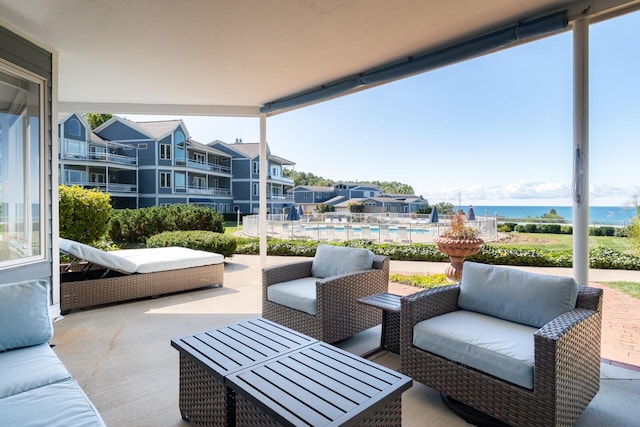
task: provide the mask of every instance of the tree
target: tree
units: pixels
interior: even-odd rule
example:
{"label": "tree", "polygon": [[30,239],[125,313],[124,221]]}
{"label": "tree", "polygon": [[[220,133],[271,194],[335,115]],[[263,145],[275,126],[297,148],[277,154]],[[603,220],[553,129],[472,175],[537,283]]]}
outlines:
{"label": "tree", "polygon": [[627,234],[628,238],[632,239],[636,251],[640,253],[640,205],[638,201],[638,197],[636,194],[632,203],[634,204],[636,212],[636,216],[631,219],[631,224],[627,226]]}
{"label": "tree", "polygon": [[563,220],[564,218],[558,214],[554,208],[552,208],[549,212],[542,215],[542,218],[549,219]]}
{"label": "tree", "polygon": [[441,202],[434,205],[437,209],[439,215],[452,215],[454,212],[454,208],[453,204],[445,202]]}
{"label": "tree", "polygon": [[364,212],[364,208],[365,206],[363,202],[349,202],[347,205],[349,212],[354,213],[360,213]]}
{"label": "tree", "polygon": [[87,113],[84,113],[84,117],[89,124],[92,130],[95,129],[104,123],[112,118],[114,116],[111,114]]}

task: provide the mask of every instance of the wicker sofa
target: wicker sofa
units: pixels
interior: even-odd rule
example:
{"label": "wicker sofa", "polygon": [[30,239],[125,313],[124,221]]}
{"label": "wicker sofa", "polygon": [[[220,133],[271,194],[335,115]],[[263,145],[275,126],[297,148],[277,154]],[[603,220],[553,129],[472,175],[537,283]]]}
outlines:
{"label": "wicker sofa", "polygon": [[401,325],[401,372],[455,400],[513,426],[535,426],[572,425],[599,390],[602,290],[594,288],[578,286],[573,279],[530,273],[514,269],[465,262],[460,284],[425,291],[403,298]]}
{"label": "wicker sofa", "polygon": [[324,342],[331,343],[344,339],[381,323],[382,315],[380,309],[359,303],[357,299],[388,290],[389,272],[389,258],[376,255],[365,249],[319,245],[314,260],[290,263],[263,269],[262,275],[263,291],[262,317],[283,325]]}
{"label": "wicker sofa", "polygon": [[[178,247],[131,249],[105,252],[77,242],[60,238],[60,251],[74,258],[74,263],[61,271],[60,300],[62,314],[74,309],[155,296],[215,285],[223,287],[224,277],[224,256],[215,253]],[[84,261],[78,269],[77,261]]]}

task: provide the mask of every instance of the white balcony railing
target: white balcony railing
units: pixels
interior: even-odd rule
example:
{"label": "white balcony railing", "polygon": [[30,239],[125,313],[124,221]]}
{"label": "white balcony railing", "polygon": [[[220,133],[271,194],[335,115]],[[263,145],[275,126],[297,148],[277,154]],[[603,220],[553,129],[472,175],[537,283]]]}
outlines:
{"label": "white balcony railing", "polygon": [[231,196],[231,189],[225,188],[209,188],[194,186],[188,186],[188,193],[191,194],[205,195],[214,196]]}
{"label": "white balcony railing", "polygon": [[132,193],[137,192],[137,186],[134,184],[108,183],[99,182],[77,181],[68,181],[65,185],[76,185],[87,188],[93,188],[105,192]]}
{"label": "white balcony railing", "polygon": [[227,174],[231,173],[231,167],[222,165],[210,163],[200,162],[193,160],[187,160],[187,165],[188,167],[211,172],[227,173]]}

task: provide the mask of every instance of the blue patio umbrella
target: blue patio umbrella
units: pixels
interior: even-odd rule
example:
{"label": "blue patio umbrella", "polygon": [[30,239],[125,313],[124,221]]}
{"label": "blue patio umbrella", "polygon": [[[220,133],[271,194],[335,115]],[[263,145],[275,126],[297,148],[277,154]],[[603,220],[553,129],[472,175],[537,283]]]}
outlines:
{"label": "blue patio umbrella", "polygon": [[429,221],[432,223],[437,223],[438,221],[438,215],[437,208],[434,206],[430,214]]}
{"label": "blue patio umbrella", "polygon": [[301,218],[304,214],[304,213],[302,205],[301,204],[298,208],[298,214]]}
{"label": "blue patio umbrella", "polygon": [[300,219],[296,208],[295,205],[291,205],[291,207],[287,216],[286,220],[289,221],[296,221]]}
{"label": "blue patio umbrella", "polygon": [[467,215],[467,220],[472,221],[476,221],[475,214],[474,210],[472,206],[470,206]]}

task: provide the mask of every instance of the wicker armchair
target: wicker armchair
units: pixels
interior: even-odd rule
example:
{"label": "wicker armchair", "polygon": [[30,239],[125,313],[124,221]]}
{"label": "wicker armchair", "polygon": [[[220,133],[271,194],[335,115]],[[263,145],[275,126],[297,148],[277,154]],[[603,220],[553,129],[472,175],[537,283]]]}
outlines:
{"label": "wicker armchair", "polygon": [[263,269],[262,275],[263,291],[263,317],[327,343],[333,343],[380,324],[383,318],[380,309],[356,302],[360,298],[388,290],[389,272],[389,258],[375,255],[373,259],[373,264],[370,270],[358,271],[316,280],[316,314],[312,315],[268,300],[268,287],[275,284],[303,278],[311,277],[312,260],[285,264]]}
{"label": "wicker armchair", "polygon": [[576,308],[561,315],[545,325],[534,334],[534,348],[533,389],[527,389],[415,347],[413,343],[413,326],[420,321],[457,310],[460,284],[424,291],[405,298],[401,301],[401,372],[451,398],[514,426],[533,426],[572,425],[599,390],[601,318],[602,290],[589,287],[579,287]]}

